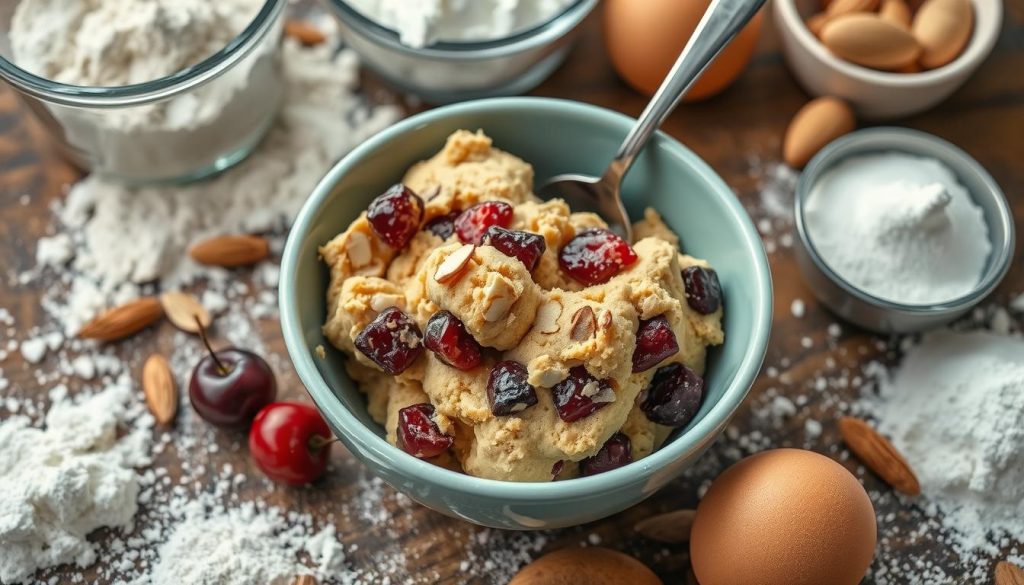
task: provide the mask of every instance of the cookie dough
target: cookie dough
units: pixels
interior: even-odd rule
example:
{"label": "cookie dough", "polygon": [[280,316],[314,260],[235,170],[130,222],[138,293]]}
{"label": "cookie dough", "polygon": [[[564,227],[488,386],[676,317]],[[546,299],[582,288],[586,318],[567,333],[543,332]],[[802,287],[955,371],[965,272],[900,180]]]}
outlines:
{"label": "cookie dough", "polygon": [[[558,252],[583,229],[607,226],[596,214],[572,212],[562,200],[540,201],[533,193],[533,169],[528,163],[496,148],[482,132],[457,131],[438,154],[410,168],[402,182],[425,200],[422,222],[458,212],[484,201],[503,201],[513,207],[510,229],[542,235],[547,247],[532,271],[517,259],[485,244],[473,248],[455,280],[437,279],[441,266],[464,246],[454,234],[445,239],[427,230],[419,231],[400,252],[392,249],[375,235],[365,213],[319,250],[331,273],[324,336],[349,357],[346,370],[368,396],[368,413],[386,428],[389,442],[396,443],[399,409],[428,401],[435,408],[434,423],[455,440],[450,452],[434,459],[435,463],[481,477],[513,481],[545,481],[576,476],[579,462],[596,454],[617,431],[630,437],[633,460],[644,458],[660,446],[674,429],[652,422],[638,405],[659,366],[680,362],[703,376],[707,346],[722,344],[721,309],[704,316],[688,306],[681,270],[690,266],[708,267],[707,262],[679,253],[678,238],[651,208],[634,227],[637,261],[601,285],[583,286],[559,268]],[[448,365],[431,351],[424,351],[412,366],[395,376],[384,373],[355,347],[355,338],[382,310],[398,306],[424,330],[430,317],[442,309],[454,314],[483,349],[481,364],[465,372]],[[569,423],[559,417],[551,390],[580,365],[592,376],[608,382],[614,392],[602,398],[608,404],[589,415]],[[536,389],[537,403],[511,415],[495,416],[486,395],[490,369],[500,360],[512,360],[526,366],[529,383]],[[640,321],[665,316],[680,349],[650,369],[634,374],[632,360]]]}

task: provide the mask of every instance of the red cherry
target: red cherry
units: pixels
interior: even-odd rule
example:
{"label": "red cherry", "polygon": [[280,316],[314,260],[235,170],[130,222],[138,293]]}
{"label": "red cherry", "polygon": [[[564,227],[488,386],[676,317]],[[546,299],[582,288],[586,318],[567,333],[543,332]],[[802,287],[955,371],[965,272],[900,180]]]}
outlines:
{"label": "red cherry", "polygon": [[488,228],[495,225],[506,228],[511,224],[513,216],[513,209],[509,204],[498,201],[486,201],[473,206],[460,214],[455,220],[454,226],[455,232],[463,243],[471,243],[479,245]]}
{"label": "red cherry", "polygon": [[354,341],[355,347],[389,374],[395,375],[401,373],[411,366],[424,350],[421,333],[417,324],[406,314],[396,307],[389,307],[383,311],[359,333]]}
{"label": "red cherry", "polygon": [[326,469],[333,437],[329,428],[317,410],[308,404],[293,402],[276,402],[266,406],[256,416],[249,432],[249,447],[252,457],[263,472],[274,481],[291,485],[301,485],[312,482],[321,476]]}
{"label": "red cherry", "polygon": [[611,403],[615,398],[614,390],[608,380],[599,380],[590,375],[584,366],[576,366],[570,369],[568,377],[557,384],[551,389],[556,411],[561,419],[566,422],[572,422],[586,417]]}
{"label": "red cherry", "polygon": [[569,276],[585,285],[593,285],[605,283],[623,269],[635,263],[639,259],[627,241],[616,234],[604,228],[590,228],[579,233],[562,248],[559,254],[559,262],[561,267]]}
{"label": "red cherry", "polygon": [[372,201],[367,210],[367,219],[374,232],[390,247],[397,250],[404,248],[417,231],[423,215],[424,205],[422,199],[407,187],[401,184],[396,184]]}
{"label": "red cherry", "polygon": [[449,311],[441,310],[431,316],[426,325],[424,332],[424,343],[425,347],[435,353],[442,362],[461,370],[469,370],[480,364],[482,347],[465,328],[464,324]]}
{"label": "red cherry", "polygon": [[525,265],[528,271],[532,271],[546,249],[546,242],[542,236],[530,232],[509,230],[496,226],[492,226],[486,231],[482,240],[484,245],[492,246],[507,256],[519,259]]}
{"label": "red cherry", "polygon": [[451,447],[454,441],[453,437],[447,435],[442,432],[434,420],[435,408],[430,403],[422,403],[408,406],[401,409],[398,414],[397,441],[397,447],[417,458],[428,459],[441,455]]}
{"label": "red cherry", "polygon": [[648,320],[641,320],[636,336],[636,346],[632,357],[633,373],[643,372],[653,367],[665,359],[676,354],[679,350],[678,342],[665,315],[660,315]]}

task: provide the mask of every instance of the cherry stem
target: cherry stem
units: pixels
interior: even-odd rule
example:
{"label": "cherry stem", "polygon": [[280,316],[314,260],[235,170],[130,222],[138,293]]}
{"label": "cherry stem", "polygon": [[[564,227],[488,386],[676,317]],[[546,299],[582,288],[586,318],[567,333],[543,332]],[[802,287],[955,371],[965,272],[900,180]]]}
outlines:
{"label": "cherry stem", "polygon": [[210,343],[205,329],[198,315],[194,315],[200,337],[202,341],[216,365],[220,374],[225,377],[230,371],[217,356]]}
{"label": "cherry stem", "polygon": [[312,435],[308,441],[308,445],[311,451],[316,452],[326,447],[331,444],[340,441],[337,437],[328,438],[320,435]]}

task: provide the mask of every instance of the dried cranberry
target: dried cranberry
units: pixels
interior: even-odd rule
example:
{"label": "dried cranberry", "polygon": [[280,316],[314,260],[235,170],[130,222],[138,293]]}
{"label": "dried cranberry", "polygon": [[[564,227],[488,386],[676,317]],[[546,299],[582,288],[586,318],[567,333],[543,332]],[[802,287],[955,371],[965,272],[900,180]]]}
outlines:
{"label": "dried cranberry", "polygon": [[432,351],[445,363],[461,370],[469,370],[479,365],[481,358],[481,346],[465,328],[464,324],[449,311],[441,310],[431,316],[426,325],[424,335],[424,344],[426,348]]}
{"label": "dried cranberry", "polygon": [[559,262],[562,269],[572,278],[586,285],[602,284],[612,278],[622,269],[631,265],[637,261],[637,255],[626,240],[609,230],[602,228],[590,228],[579,233],[562,248],[559,254]]}
{"label": "dried cranberry", "polygon": [[528,271],[532,271],[546,249],[546,241],[542,236],[529,232],[508,230],[498,226],[490,226],[482,239],[484,245],[492,246],[507,256],[519,259],[525,265]]}
{"label": "dried cranberry", "polygon": [[397,430],[397,446],[406,452],[416,457],[425,459],[435,457],[445,452],[453,443],[453,438],[441,432],[433,417],[435,409],[431,404],[423,403],[405,407],[399,410]]}
{"label": "dried cranberry", "polygon": [[693,419],[699,409],[703,395],[704,385],[703,379],[689,368],[679,363],[673,363],[658,369],[655,374],[650,385],[646,391],[646,397],[641,404],[641,409],[653,423],[676,427],[685,426]]}
{"label": "dried cranberry", "polygon": [[691,266],[682,270],[682,276],[685,287],[688,303],[691,308],[701,314],[707,315],[716,312],[721,304],[721,288],[717,274],[713,269],[696,266]]}
{"label": "dried cranberry", "polygon": [[507,228],[511,223],[513,215],[512,207],[506,203],[498,201],[486,201],[473,206],[461,213],[454,221],[455,232],[463,243],[471,243],[479,245],[483,236],[490,227],[495,225]]}
{"label": "dried cranberry", "polygon": [[405,371],[423,351],[420,331],[416,323],[407,315],[396,307],[389,307],[382,312],[358,334],[355,340],[355,347],[388,373],[394,375]]}
{"label": "dried cranberry", "polygon": [[367,211],[367,218],[374,232],[389,246],[397,250],[404,248],[417,231],[423,214],[424,206],[422,199],[407,187],[401,184],[396,184],[390,188],[383,194],[375,198],[370,204]]}
{"label": "dried cranberry", "polygon": [[534,387],[528,383],[528,376],[527,367],[517,362],[508,360],[499,362],[491,369],[487,384],[487,394],[492,413],[496,416],[502,416],[520,412],[533,405],[537,404],[538,400]]}
{"label": "dried cranberry", "polygon": [[632,369],[633,373],[643,372],[653,367],[665,359],[677,353],[679,348],[675,335],[668,321],[663,314],[648,320],[641,320],[636,336],[636,345],[632,358]]}
{"label": "dried cranberry", "polygon": [[622,433],[617,433],[608,439],[608,440],[594,456],[581,460],[579,466],[580,476],[590,476],[606,472],[626,465],[632,462],[631,443],[629,437]]}
{"label": "dried cranberry", "polygon": [[446,241],[454,232],[454,222],[461,212],[453,211],[447,214],[435,217],[429,221],[424,225],[424,229]]}
{"label": "dried cranberry", "polygon": [[566,422],[571,422],[581,419],[606,406],[615,399],[615,393],[608,380],[598,380],[589,374],[583,365],[571,368],[567,378],[555,385],[552,389],[552,393],[555,405],[560,418]]}

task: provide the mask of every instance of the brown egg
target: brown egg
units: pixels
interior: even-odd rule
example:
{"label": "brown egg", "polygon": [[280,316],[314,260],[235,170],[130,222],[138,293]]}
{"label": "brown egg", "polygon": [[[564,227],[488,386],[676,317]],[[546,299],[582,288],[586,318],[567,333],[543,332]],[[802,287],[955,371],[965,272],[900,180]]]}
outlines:
{"label": "brown egg", "polygon": [[694,571],[701,585],[734,585],[743,584],[774,585],[854,585],[860,582],[871,562],[876,542],[876,523],[873,507],[864,489],[855,477],[838,463],[820,454],[796,449],[776,449],[749,457],[732,466],[716,479],[699,505],[691,534],[691,558]]}
{"label": "brown egg", "polygon": [[[709,5],[711,0],[604,0],[604,31],[607,50],[616,71],[628,83],[643,94],[651,95],[656,91],[676,60]],[[758,13],[714,61],[685,96],[683,101],[695,101],[713,96],[723,90],[740,75],[752,55],[760,33],[762,14]]]}
{"label": "brown egg", "polygon": [[587,547],[589,548],[570,548],[558,550],[543,556],[526,566],[507,585],[662,585],[662,581],[645,565],[632,557],[616,551],[604,548]]}

